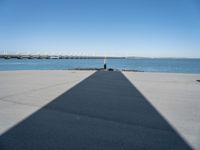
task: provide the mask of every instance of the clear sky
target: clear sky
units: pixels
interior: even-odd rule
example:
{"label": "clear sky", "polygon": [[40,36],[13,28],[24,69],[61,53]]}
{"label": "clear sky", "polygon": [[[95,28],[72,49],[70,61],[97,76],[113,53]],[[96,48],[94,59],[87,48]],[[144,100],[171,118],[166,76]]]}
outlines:
{"label": "clear sky", "polygon": [[0,0],[0,52],[4,50],[23,52],[45,52],[54,53],[63,52],[71,54],[75,53],[79,54],[125,56],[165,57],[200,57],[200,0]]}

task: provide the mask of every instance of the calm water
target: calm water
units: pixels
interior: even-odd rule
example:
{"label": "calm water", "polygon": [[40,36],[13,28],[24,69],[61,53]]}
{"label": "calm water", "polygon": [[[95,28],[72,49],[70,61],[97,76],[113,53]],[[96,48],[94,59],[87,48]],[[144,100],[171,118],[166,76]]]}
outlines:
{"label": "calm water", "polygon": [[[142,71],[153,72],[164,72],[185,73],[200,73],[200,59],[109,59],[107,62],[108,68],[120,69],[133,69]],[[99,59],[49,59],[10,59],[6,60],[4,59],[0,59],[0,69],[1,71],[10,70],[61,70],[65,69],[82,68],[98,68],[103,67],[103,60]]]}

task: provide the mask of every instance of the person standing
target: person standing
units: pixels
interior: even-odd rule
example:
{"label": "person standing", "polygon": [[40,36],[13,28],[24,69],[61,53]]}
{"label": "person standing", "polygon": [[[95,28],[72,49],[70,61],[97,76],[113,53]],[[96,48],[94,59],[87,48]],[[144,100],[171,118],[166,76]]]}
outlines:
{"label": "person standing", "polygon": [[107,69],[106,58],[105,56],[104,61],[104,70],[106,70]]}

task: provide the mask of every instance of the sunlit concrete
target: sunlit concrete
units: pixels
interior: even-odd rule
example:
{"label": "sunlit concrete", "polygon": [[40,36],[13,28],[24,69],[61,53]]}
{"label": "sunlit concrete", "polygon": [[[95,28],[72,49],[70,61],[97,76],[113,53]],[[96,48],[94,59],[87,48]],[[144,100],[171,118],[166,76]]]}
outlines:
{"label": "sunlit concrete", "polygon": [[124,74],[136,87],[146,98],[162,115],[178,132],[180,135],[196,149],[200,149],[200,83],[196,81],[200,79],[200,74],[186,74],[164,73],[150,73],[128,72],[124,72]]}
{"label": "sunlit concrete", "polygon": [[64,92],[65,92],[89,76],[95,72],[93,71],[2,71],[0,74],[0,135],[6,131],[10,128],[18,123],[45,105],[53,100]]}
{"label": "sunlit concrete", "polygon": [[[141,138],[153,138],[160,137],[169,138],[171,133],[169,127],[159,115],[161,114],[174,129],[196,150],[200,149],[200,83],[195,80],[200,80],[200,74],[184,74],[162,73],[146,73],[124,72],[125,77],[117,73],[107,73],[97,74],[91,77],[94,71],[4,71],[0,72],[0,134],[5,134],[12,127],[24,121],[27,128],[33,129],[26,124],[32,125],[30,119],[26,119],[35,112],[37,113],[31,118],[36,118],[33,123],[37,121],[45,126],[56,127],[58,131],[60,126],[67,131],[70,126],[69,134],[79,135],[81,139],[85,139],[90,146],[90,141],[83,136],[88,136],[95,141],[95,139],[112,140],[120,141],[115,144],[125,143],[135,143],[139,148],[144,147],[143,142],[153,147],[151,140],[142,142]],[[124,78],[126,77],[133,84],[132,88]],[[91,78],[80,85],[79,83],[88,77]],[[59,131],[63,137],[66,137],[66,133]],[[165,143],[156,143],[155,146],[161,146]],[[149,114],[145,112],[145,108],[151,110]],[[68,93],[66,92],[75,86],[75,89]],[[146,103],[146,101],[150,102],[153,108]],[[160,113],[158,114],[153,110],[154,108]],[[109,146],[101,143],[99,145]],[[134,90],[135,86],[139,91]],[[74,97],[78,101],[73,101]],[[43,106],[47,107],[41,110]],[[140,94],[144,95],[144,99]],[[52,103],[53,99],[56,102]],[[62,122],[65,124],[62,127]],[[83,125],[77,124],[79,122]],[[12,130],[15,132],[15,128]],[[94,131],[96,134],[90,131]]]}

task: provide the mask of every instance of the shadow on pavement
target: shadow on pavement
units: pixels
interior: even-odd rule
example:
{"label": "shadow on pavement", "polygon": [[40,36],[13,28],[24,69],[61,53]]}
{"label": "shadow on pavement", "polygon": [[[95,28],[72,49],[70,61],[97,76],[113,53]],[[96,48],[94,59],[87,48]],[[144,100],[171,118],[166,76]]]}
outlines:
{"label": "shadow on pavement", "polygon": [[0,150],[7,150],[72,150],[123,150],[152,149],[156,150],[160,149],[171,150],[173,149],[178,150],[191,149],[190,147],[175,131],[159,113],[127,79],[121,72],[114,72],[98,71],[77,85],[54,100],[8,131],[0,137]]}

